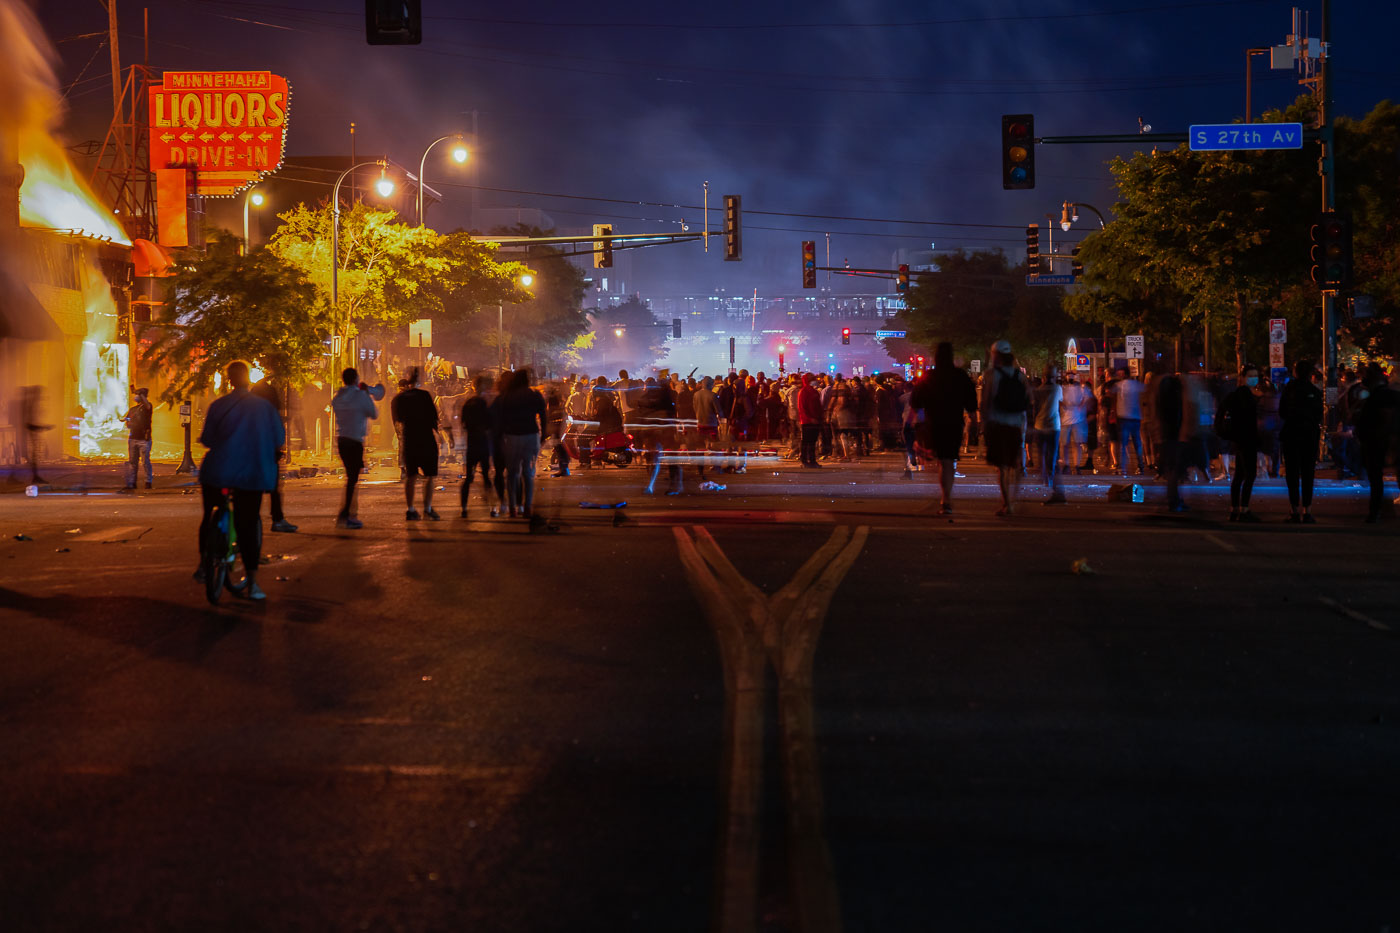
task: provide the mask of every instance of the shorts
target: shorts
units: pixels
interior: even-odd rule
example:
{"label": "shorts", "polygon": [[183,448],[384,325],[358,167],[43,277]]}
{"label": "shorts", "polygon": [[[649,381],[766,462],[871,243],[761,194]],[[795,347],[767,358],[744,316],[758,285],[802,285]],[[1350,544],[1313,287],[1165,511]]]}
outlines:
{"label": "shorts", "polygon": [[1087,436],[1087,428],[1086,423],[1081,421],[1063,426],[1063,434],[1064,442],[1068,444],[1085,444]]}
{"label": "shorts", "polygon": [[989,464],[1000,467],[1019,468],[1021,464],[1023,438],[1021,429],[1016,426],[989,421],[985,426],[984,432],[986,440],[986,459]]}
{"label": "shorts", "polygon": [[438,452],[435,444],[430,447],[424,446],[402,448],[402,463],[407,476],[413,476],[419,473],[428,478],[436,477],[438,473]]}

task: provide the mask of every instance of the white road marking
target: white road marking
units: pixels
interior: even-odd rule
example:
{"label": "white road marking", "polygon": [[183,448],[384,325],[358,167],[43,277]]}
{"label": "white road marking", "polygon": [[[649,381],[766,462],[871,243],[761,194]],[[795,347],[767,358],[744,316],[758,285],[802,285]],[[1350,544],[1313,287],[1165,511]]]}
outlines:
{"label": "white road marking", "polygon": [[1393,630],[1390,625],[1383,623],[1327,597],[1319,597],[1319,601],[1324,605],[1355,621],[1363,623],[1376,630],[1388,632]]}
{"label": "white road marking", "polygon": [[1230,553],[1238,553],[1238,547],[1232,543],[1225,540],[1214,534],[1209,533],[1204,535],[1205,539],[1215,544],[1224,550]]}

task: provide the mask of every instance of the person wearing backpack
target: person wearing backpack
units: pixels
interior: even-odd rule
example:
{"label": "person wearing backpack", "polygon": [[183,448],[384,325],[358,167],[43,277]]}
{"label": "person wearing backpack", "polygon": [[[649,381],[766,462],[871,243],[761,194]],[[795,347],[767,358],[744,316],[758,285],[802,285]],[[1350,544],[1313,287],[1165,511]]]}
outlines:
{"label": "person wearing backpack", "polygon": [[1012,516],[1018,492],[1021,457],[1026,421],[1031,399],[1029,387],[1024,374],[1017,367],[1010,343],[1003,338],[991,347],[992,369],[984,381],[980,408],[984,426],[987,462],[997,468],[1002,505],[996,514],[1000,516]]}
{"label": "person wearing backpack", "polygon": [[1252,365],[1246,365],[1241,374],[1241,383],[1222,400],[1216,414],[1215,427],[1217,435],[1230,442],[1236,458],[1234,474],[1231,483],[1231,508],[1230,521],[1254,523],[1261,521],[1249,508],[1253,487],[1257,474],[1257,456],[1260,444],[1258,422],[1259,369]]}
{"label": "person wearing backpack", "polygon": [[121,419],[128,426],[129,432],[128,448],[129,456],[126,474],[126,488],[134,490],[140,467],[144,460],[145,480],[145,489],[151,489],[153,484],[153,469],[150,457],[152,441],[152,426],[153,406],[148,399],[148,389],[143,387],[135,390],[135,403]]}

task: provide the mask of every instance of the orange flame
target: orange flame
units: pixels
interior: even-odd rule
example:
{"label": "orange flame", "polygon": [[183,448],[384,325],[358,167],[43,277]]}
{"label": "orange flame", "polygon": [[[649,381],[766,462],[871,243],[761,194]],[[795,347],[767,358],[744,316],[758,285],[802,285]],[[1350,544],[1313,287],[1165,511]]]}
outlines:
{"label": "orange flame", "polygon": [[53,67],[54,52],[33,14],[24,3],[0,0],[0,56],[5,60],[0,69],[0,98],[6,102],[5,129],[17,138],[18,158],[26,173],[21,188],[21,221],[27,225],[81,231],[84,235],[107,238],[127,246],[131,242],[108,208],[104,208],[75,171],[54,131],[63,111]]}

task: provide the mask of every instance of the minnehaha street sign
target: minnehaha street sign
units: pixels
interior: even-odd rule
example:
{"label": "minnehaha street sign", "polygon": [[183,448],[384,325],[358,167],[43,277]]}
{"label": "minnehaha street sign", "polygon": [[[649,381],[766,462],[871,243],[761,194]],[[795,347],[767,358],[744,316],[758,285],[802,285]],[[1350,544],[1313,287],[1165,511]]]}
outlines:
{"label": "minnehaha street sign", "polygon": [[264,71],[230,72],[167,72],[163,74],[161,83],[149,87],[150,141],[150,169],[186,168],[194,171],[196,194],[204,196],[231,196],[257,182],[261,177],[276,170],[282,163],[290,92],[285,78]]}

